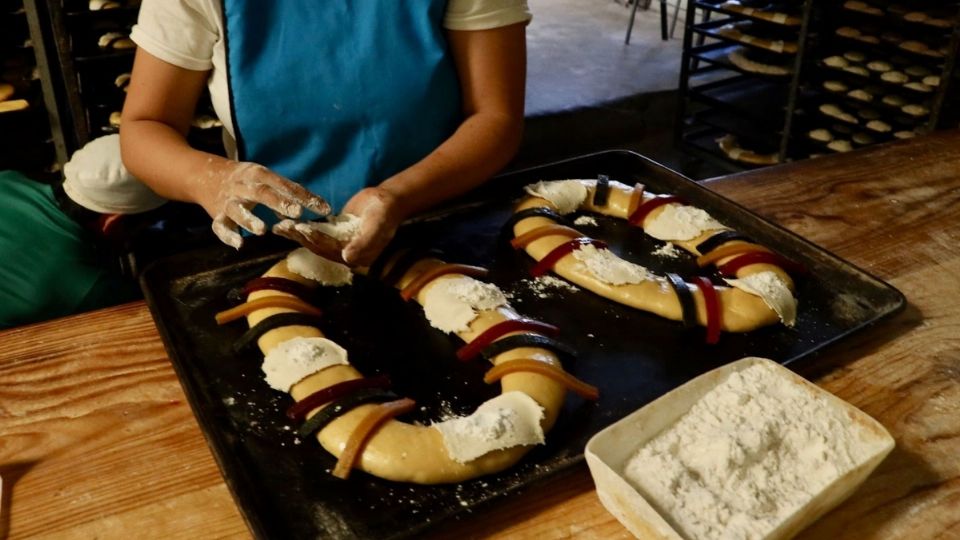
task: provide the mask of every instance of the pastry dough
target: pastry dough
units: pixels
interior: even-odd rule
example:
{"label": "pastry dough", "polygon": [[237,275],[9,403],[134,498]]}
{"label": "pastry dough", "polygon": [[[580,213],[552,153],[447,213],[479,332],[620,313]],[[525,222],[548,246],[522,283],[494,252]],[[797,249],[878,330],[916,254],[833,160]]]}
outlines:
{"label": "pastry dough", "polygon": [[12,100],[4,101],[0,102],[0,113],[12,112],[22,110],[29,108],[29,104],[26,100],[22,99]]}
{"label": "pastry dough", "polygon": [[769,154],[762,154],[740,147],[736,137],[728,134],[720,138],[716,141],[723,152],[731,159],[753,165],[771,165],[779,163],[779,159],[778,154],[773,153]]}
{"label": "pastry dough", "polygon": [[798,48],[797,42],[786,41],[782,40],[772,40],[759,37],[749,34],[750,23],[741,22],[737,23],[724,25],[717,29],[718,34],[732,40],[762,48],[773,52],[793,54],[797,52]]}
{"label": "pastry dough", "polygon": [[[682,320],[684,316],[681,299],[665,278],[653,274],[638,266],[619,259],[623,264],[637,268],[633,279],[623,279],[619,285],[608,279],[600,279],[577,255],[577,249],[556,261],[552,269],[554,273],[583,288],[620,303],[676,321]],[[780,319],[779,314],[759,297],[736,288],[716,286],[715,290],[719,298],[721,329],[730,332],[745,332],[777,323]],[[673,244],[696,256],[704,255],[697,249],[700,244],[718,233],[729,229],[699,210],[678,202],[673,202],[654,208],[643,219],[642,224],[649,235],[651,228],[658,229],[658,223],[671,212],[678,213],[682,207],[698,217],[675,221],[679,224],[694,221],[698,224],[691,231],[678,229],[677,234],[685,239],[668,238]],[[587,189],[587,195],[577,208],[581,211],[625,219],[641,205],[654,199],[656,195],[645,193],[637,201],[635,188],[610,180],[607,201],[603,206],[594,205],[593,198],[597,182],[593,180],[567,180],[563,182],[579,182]],[[547,234],[532,241],[522,248],[535,260],[541,261],[557,248],[569,242],[571,236],[559,233]],[[750,264],[737,271],[738,278],[766,271],[774,272],[776,276],[792,294],[794,287],[790,277],[781,267],[771,264]],[[557,224],[549,216],[533,215],[519,220],[513,226],[513,236],[518,237],[542,227]],[[703,293],[695,287],[687,287],[694,299],[696,324],[708,326],[707,310]],[[557,207],[549,200],[531,195],[522,200],[516,208],[516,212],[543,207],[555,211]],[[717,250],[738,244],[755,245],[734,239],[721,243]],[[737,255],[721,257],[715,264],[721,265],[735,259]],[[651,236],[664,240],[659,232]],[[607,258],[618,258],[611,253],[606,253]]]}
{"label": "pastry dough", "polygon": [[729,0],[719,6],[725,10],[770,22],[787,26],[799,26],[802,22],[801,18],[790,14],[745,6],[736,0]]}
{"label": "pastry dough", "polygon": [[748,72],[774,76],[784,76],[792,74],[792,63],[775,64],[763,63],[752,60],[746,56],[747,51],[745,47],[738,47],[729,53],[728,57],[734,65]]}
{"label": "pastry dough", "polygon": [[[376,476],[394,481],[430,484],[459,482],[506,469],[523,457],[533,447],[519,446],[492,451],[465,463],[457,462],[448,454],[440,431],[429,426],[415,425],[392,419],[387,421],[370,437],[357,461],[356,467]],[[566,387],[546,376],[531,372],[516,372],[501,378],[502,393],[521,392],[532,398],[543,410],[541,426],[545,433],[552,427],[563,405]],[[329,423],[317,433],[317,439],[328,452],[339,457],[355,429],[377,405],[368,404],[355,407]],[[291,396],[298,401],[318,391],[339,383],[364,377],[355,368],[348,364],[327,367],[296,382],[290,389]],[[296,325],[279,327],[262,334],[257,343],[260,351],[265,355],[282,343],[295,338],[320,338],[324,335],[317,327]],[[495,324],[508,319],[517,319],[521,316],[507,305],[480,312],[458,336],[468,342]],[[516,359],[533,358],[554,366],[560,366],[557,356],[549,350],[535,347],[523,347],[510,350],[493,357],[494,366]],[[424,259],[417,262],[401,276],[396,286],[402,289],[419,276],[444,263],[436,259]],[[291,271],[285,258],[269,269],[263,276],[284,278],[314,288],[316,283]],[[284,308],[264,308],[255,310],[247,316],[247,322],[251,327],[273,315],[292,311]],[[442,280],[455,279],[458,274],[448,274],[426,284],[415,297],[421,304],[432,287]],[[248,301],[275,295],[289,295],[277,290],[258,290],[248,294]]]}
{"label": "pastry dough", "polygon": [[15,89],[12,85],[5,83],[0,82],[0,102],[6,101],[12,97],[15,93]]}

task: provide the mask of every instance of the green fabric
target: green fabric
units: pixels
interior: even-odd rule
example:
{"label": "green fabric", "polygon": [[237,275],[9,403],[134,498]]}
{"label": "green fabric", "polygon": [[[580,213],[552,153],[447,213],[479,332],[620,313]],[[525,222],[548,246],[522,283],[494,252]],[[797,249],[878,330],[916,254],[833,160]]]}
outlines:
{"label": "green fabric", "polygon": [[59,210],[50,186],[34,181],[14,171],[0,171],[0,307],[0,329],[58,317],[123,302],[134,297],[135,287],[112,271],[110,259],[97,253],[92,236]]}

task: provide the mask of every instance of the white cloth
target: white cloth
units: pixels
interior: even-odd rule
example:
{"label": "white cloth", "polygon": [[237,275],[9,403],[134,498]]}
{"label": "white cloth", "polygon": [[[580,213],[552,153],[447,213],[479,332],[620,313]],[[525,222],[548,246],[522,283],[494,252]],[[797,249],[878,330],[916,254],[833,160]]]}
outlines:
{"label": "white cloth", "polygon": [[[224,143],[229,156],[236,157],[236,147],[227,82],[224,25],[219,0],[142,0],[138,22],[133,28],[130,37],[142,49],[163,61],[185,69],[196,71],[211,71],[208,85],[214,110],[224,126]],[[446,29],[461,31],[482,30],[529,22],[531,17],[526,0],[449,0],[443,24]]]}
{"label": "white cloth", "polygon": [[122,162],[120,151],[119,135],[114,134],[95,139],[73,154],[70,160],[64,165],[64,192],[76,203],[92,211],[108,214],[133,214],[145,212],[157,208],[167,201],[155,193],[126,170]]}

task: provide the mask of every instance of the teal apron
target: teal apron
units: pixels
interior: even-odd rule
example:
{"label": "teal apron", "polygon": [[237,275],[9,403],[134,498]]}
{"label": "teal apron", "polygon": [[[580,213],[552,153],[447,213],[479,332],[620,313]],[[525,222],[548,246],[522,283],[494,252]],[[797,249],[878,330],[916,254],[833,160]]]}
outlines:
{"label": "teal apron", "polygon": [[323,196],[338,211],[359,189],[375,185],[424,158],[453,133],[462,120],[458,79],[441,26],[447,0],[380,0],[274,1],[223,0],[229,87],[239,159],[259,163]]}

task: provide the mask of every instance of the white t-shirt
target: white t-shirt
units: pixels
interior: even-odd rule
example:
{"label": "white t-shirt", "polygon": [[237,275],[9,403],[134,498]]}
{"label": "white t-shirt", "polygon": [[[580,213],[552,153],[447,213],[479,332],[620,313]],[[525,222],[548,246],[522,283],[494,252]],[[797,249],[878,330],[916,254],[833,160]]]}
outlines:
{"label": "white t-shirt", "polygon": [[[140,48],[161,60],[182,68],[195,71],[211,71],[208,87],[215,112],[224,125],[225,131],[224,141],[229,156],[236,156],[235,141],[227,82],[224,25],[219,0],[142,0],[137,24],[132,29],[131,38]],[[468,31],[496,28],[529,21],[531,17],[526,0],[449,0],[443,24],[446,29]]]}

